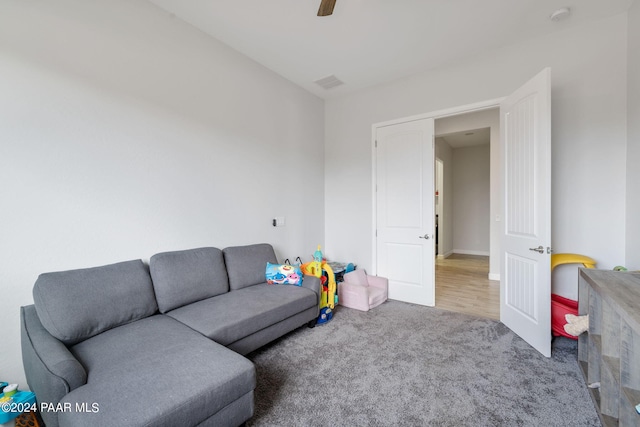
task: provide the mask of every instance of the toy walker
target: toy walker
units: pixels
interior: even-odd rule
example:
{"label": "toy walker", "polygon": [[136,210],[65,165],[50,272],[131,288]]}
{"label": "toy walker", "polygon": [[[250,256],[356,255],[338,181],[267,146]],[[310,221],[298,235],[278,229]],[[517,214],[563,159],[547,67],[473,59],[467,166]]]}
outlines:
{"label": "toy walker", "polygon": [[332,269],[323,257],[320,244],[313,255],[314,260],[301,265],[302,273],[318,277],[321,281],[320,310],[320,314],[316,324],[324,324],[331,320],[333,315],[333,310],[337,302],[336,285],[335,276]]}

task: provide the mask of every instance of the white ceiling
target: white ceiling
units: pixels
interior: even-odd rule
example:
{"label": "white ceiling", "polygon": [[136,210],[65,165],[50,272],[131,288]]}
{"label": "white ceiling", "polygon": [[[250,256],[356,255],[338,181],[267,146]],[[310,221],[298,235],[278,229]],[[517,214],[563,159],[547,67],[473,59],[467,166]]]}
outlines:
{"label": "white ceiling", "polygon": [[479,145],[485,145],[490,143],[490,128],[473,129],[441,135],[437,135],[438,138],[442,138],[452,149],[461,148]]}
{"label": "white ceiling", "polygon": [[[632,0],[338,0],[332,17],[316,17],[320,0],[149,0],[166,11],[189,23],[320,97],[327,98],[390,81],[527,38],[559,30],[588,21],[620,13],[628,9]],[[312,82],[334,74],[346,84],[328,90],[323,89]],[[553,11],[568,5],[573,12],[568,19],[556,23],[547,19]]]}

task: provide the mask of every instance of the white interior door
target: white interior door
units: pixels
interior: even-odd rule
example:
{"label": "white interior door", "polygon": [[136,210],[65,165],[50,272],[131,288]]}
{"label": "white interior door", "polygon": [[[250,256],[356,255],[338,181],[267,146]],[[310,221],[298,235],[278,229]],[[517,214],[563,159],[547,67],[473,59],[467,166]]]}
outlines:
{"label": "white interior door", "polygon": [[551,222],[551,156],[550,71],[548,67],[503,101],[500,106],[501,122],[501,152],[503,164],[503,252],[501,272],[501,321],[531,345],[547,357],[551,356],[550,271]]}
{"label": "white interior door", "polygon": [[376,130],[376,237],[377,275],[389,278],[389,298],[423,305],[434,306],[435,299],[434,220],[434,120],[430,118],[381,127]]}

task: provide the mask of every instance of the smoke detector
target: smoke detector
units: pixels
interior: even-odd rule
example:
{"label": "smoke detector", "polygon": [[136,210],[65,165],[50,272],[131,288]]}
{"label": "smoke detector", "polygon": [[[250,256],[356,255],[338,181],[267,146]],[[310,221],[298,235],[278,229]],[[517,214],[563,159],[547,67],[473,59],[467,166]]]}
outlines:
{"label": "smoke detector", "polygon": [[549,17],[550,20],[555,22],[563,20],[569,17],[571,13],[571,12],[570,8],[566,7],[555,10]]}

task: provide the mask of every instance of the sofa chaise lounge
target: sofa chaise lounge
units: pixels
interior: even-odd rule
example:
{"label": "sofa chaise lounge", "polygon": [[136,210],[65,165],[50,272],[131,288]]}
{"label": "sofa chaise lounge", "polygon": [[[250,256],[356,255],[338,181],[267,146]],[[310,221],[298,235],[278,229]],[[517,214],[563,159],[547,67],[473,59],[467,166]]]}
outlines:
{"label": "sofa chaise lounge", "polygon": [[36,395],[42,417],[48,427],[65,426],[233,426],[242,424],[253,415],[253,396],[256,380],[254,366],[244,355],[289,332],[317,319],[321,283],[314,277],[305,275],[302,286],[265,284],[266,262],[277,263],[273,248],[268,243],[219,249],[210,247],[156,254],[150,260],[148,266],[139,260],[86,269],[41,274],[33,287],[34,304],[21,308],[22,357],[29,387]]}

